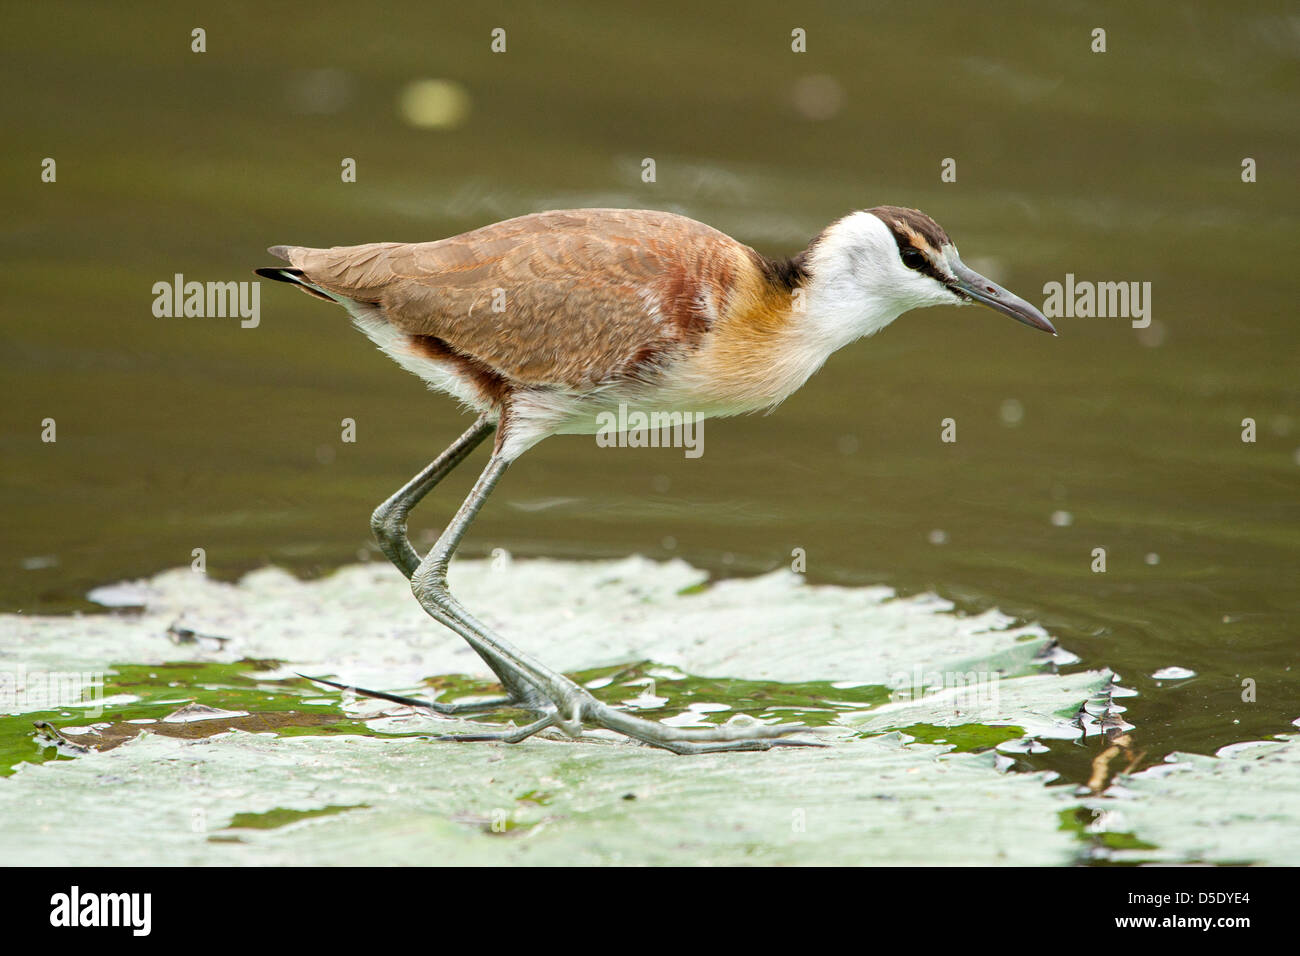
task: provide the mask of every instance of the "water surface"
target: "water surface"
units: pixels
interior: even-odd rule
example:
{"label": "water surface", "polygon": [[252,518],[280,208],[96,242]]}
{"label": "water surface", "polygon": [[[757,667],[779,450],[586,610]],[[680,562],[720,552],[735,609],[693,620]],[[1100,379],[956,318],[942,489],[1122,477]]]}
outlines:
{"label": "water surface", "polygon": [[[268,245],[435,239],[535,209],[596,205],[667,208],[707,221],[770,254],[791,253],[843,212],[887,202],[923,208],[948,228],[968,262],[1032,301],[1064,277],[1152,283],[1152,325],[1139,331],[1125,319],[1061,319],[1055,341],[984,309],[935,309],[908,315],[874,339],[849,346],[774,414],[709,423],[701,459],[672,450],[600,450],[589,437],[552,438],[514,467],[466,542],[470,554],[679,557],[725,576],[779,567],[804,548],[809,580],[938,591],[971,611],[992,607],[1044,624],[1091,667],[1110,666],[1142,694],[1129,704],[1146,749],[1200,751],[1285,731],[1300,714],[1295,687],[1300,460],[1295,318],[1300,29],[1292,5],[1054,6],[831,4],[809,11],[767,2],[716,13],[678,2],[636,12],[566,4],[530,9],[397,3],[381,19],[363,4],[315,7],[311,16],[239,2],[207,10],[46,3],[9,10],[3,45],[3,281],[0,285],[4,533],[0,542],[0,604],[29,614],[85,609],[89,587],[185,564],[203,547],[210,573],[227,579],[270,562],[311,576],[376,553],[368,538],[368,512],[467,424],[455,407],[394,366],[325,304],[264,283],[257,329],[226,319],[155,319],[151,286],[178,273],[199,281],[247,279]],[[421,77],[452,81],[470,109],[447,129],[415,128],[397,109],[402,89]],[[415,515],[412,527],[431,535],[473,480],[466,469]],[[1170,683],[1149,676],[1175,664],[1198,676]],[[1083,775],[1087,754],[1044,760]],[[490,52],[490,29],[507,29],[507,53]],[[807,30],[808,53],[790,52],[792,28]],[[42,158],[57,159],[57,183],[40,182]],[[207,53],[189,51],[193,27],[207,30]],[[357,159],[357,182],[340,182],[342,158]],[[956,419],[958,442],[940,442],[942,419]],[[357,422],[357,442],[340,443],[341,419]],[[1258,162],[1258,182],[1241,182],[1243,157]],[[1090,52],[1095,27],[1107,29],[1108,52]],[[44,418],[57,420],[57,443],[39,440]],[[641,182],[643,158],[656,159],[657,182]],[[939,181],[946,157],[957,160],[957,182]],[[1107,572],[1092,571],[1094,548],[1106,549]],[[1256,442],[1241,441],[1244,418],[1256,422]]]}

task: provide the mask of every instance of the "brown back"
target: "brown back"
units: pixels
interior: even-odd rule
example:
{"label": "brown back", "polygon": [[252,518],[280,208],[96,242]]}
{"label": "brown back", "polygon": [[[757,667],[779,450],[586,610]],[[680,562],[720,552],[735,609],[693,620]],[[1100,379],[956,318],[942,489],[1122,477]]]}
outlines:
{"label": "brown back", "polygon": [[389,322],[408,335],[434,337],[455,351],[478,360],[518,385],[556,385],[584,389],[632,376],[648,377],[667,354],[697,342],[726,304],[738,264],[757,254],[717,230],[679,215],[645,210],[586,209],[538,213],[494,224],[444,240],[417,244],[383,243],[325,249],[290,247],[284,253],[308,280],[332,292],[381,307]]}

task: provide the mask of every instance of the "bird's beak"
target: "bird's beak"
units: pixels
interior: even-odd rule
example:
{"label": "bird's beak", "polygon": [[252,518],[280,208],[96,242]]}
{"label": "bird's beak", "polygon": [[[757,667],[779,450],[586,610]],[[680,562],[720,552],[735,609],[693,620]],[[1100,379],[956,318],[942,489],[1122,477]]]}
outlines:
{"label": "bird's beak", "polygon": [[954,270],[955,279],[947,284],[950,288],[1009,316],[1026,325],[1057,335],[1057,331],[1050,322],[1036,307],[957,261]]}

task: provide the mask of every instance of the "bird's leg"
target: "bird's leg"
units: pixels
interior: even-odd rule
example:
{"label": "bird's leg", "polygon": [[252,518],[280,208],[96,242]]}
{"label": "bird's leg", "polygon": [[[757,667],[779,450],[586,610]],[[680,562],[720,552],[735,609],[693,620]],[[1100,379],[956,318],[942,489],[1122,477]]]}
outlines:
{"label": "bird's leg", "polygon": [[498,734],[456,735],[445,740],[498,740],[515,743],[547,727],[558,726],[571,736],[580,736],[584,721],[677,753],[688,754],[728,750],[765,750],[776,745],[797,745],[801,742],[775,739],[805,729],[802,725],[772,726],[756,721],[750,726],[725,726],[707,729],[680,729],[641,719],[603,704],[577,683],[526,655],[472,616],[449,592],[446,578],[449,562],[469,526],[510,463],[497,449],[463,504],[411,578],[413,592],[429,616],[460,634],[488,663],[498,662],[493,668],[509,688],[523,690],[528,708],[541,715],[539,720],[523,728]]}
{"label": "bird's leg", "polygon": [[[420,564],[421,557],[411,544],[407,532],[406,519],[410,512],[438,483],[477,448],[498,427],[485,412],[460,436],[432,462],[374,510],[371,519],[372,532],[381,550],[409,581]],[[364,695],[432,710],[443,715],[465,715],[516,707],[525,702],[525,695],[506,684],[508,690],[514,690],[511,696],[457,704],[422,701],[318,679],[321,683],[354,690]],[[486,661],[505,683],[505,676],[490,659]]]}
{"label": "bird's leg", "polygon": [[[447,589],[446,572],[451,557],[474,517],[508,465],[508,461],[495,452],[470,493],[431,549],[410,577],[413,591],[428,614],[462,636],[496,674],[508,691],[514,704],[541,713],[554,713],[550,698],[522,664],[522,654],[470,616],[451,597]],[[577,686],[561,676],[562,680],[578,690]]]}
{"label": "bird's leg", "polygon": [[409,581],[422,559],[411,544],[407,535],[406,519],[409,513],[447,474],[468,457],[479,444],[495,430],[496,425],[485,413],[432,462],[374,510],[371,519],[371,530],[381,550],[403,573]]}

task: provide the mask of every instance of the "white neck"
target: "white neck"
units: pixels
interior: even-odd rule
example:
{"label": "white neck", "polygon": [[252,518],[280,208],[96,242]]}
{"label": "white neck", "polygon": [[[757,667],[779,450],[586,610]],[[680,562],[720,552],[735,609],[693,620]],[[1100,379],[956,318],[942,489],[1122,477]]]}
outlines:
{"label": "white neck", "polygon": [[832,224],[809,250],[807,263],[810,279],[807,284],[806,314],[800,325],[824,347],[827,355],[857,339],[878,332],[908,309],[934,303],[900,293],[899,276],[907,271],[900,264],[897,244],[888,227],[872,213],[858,210]]}

